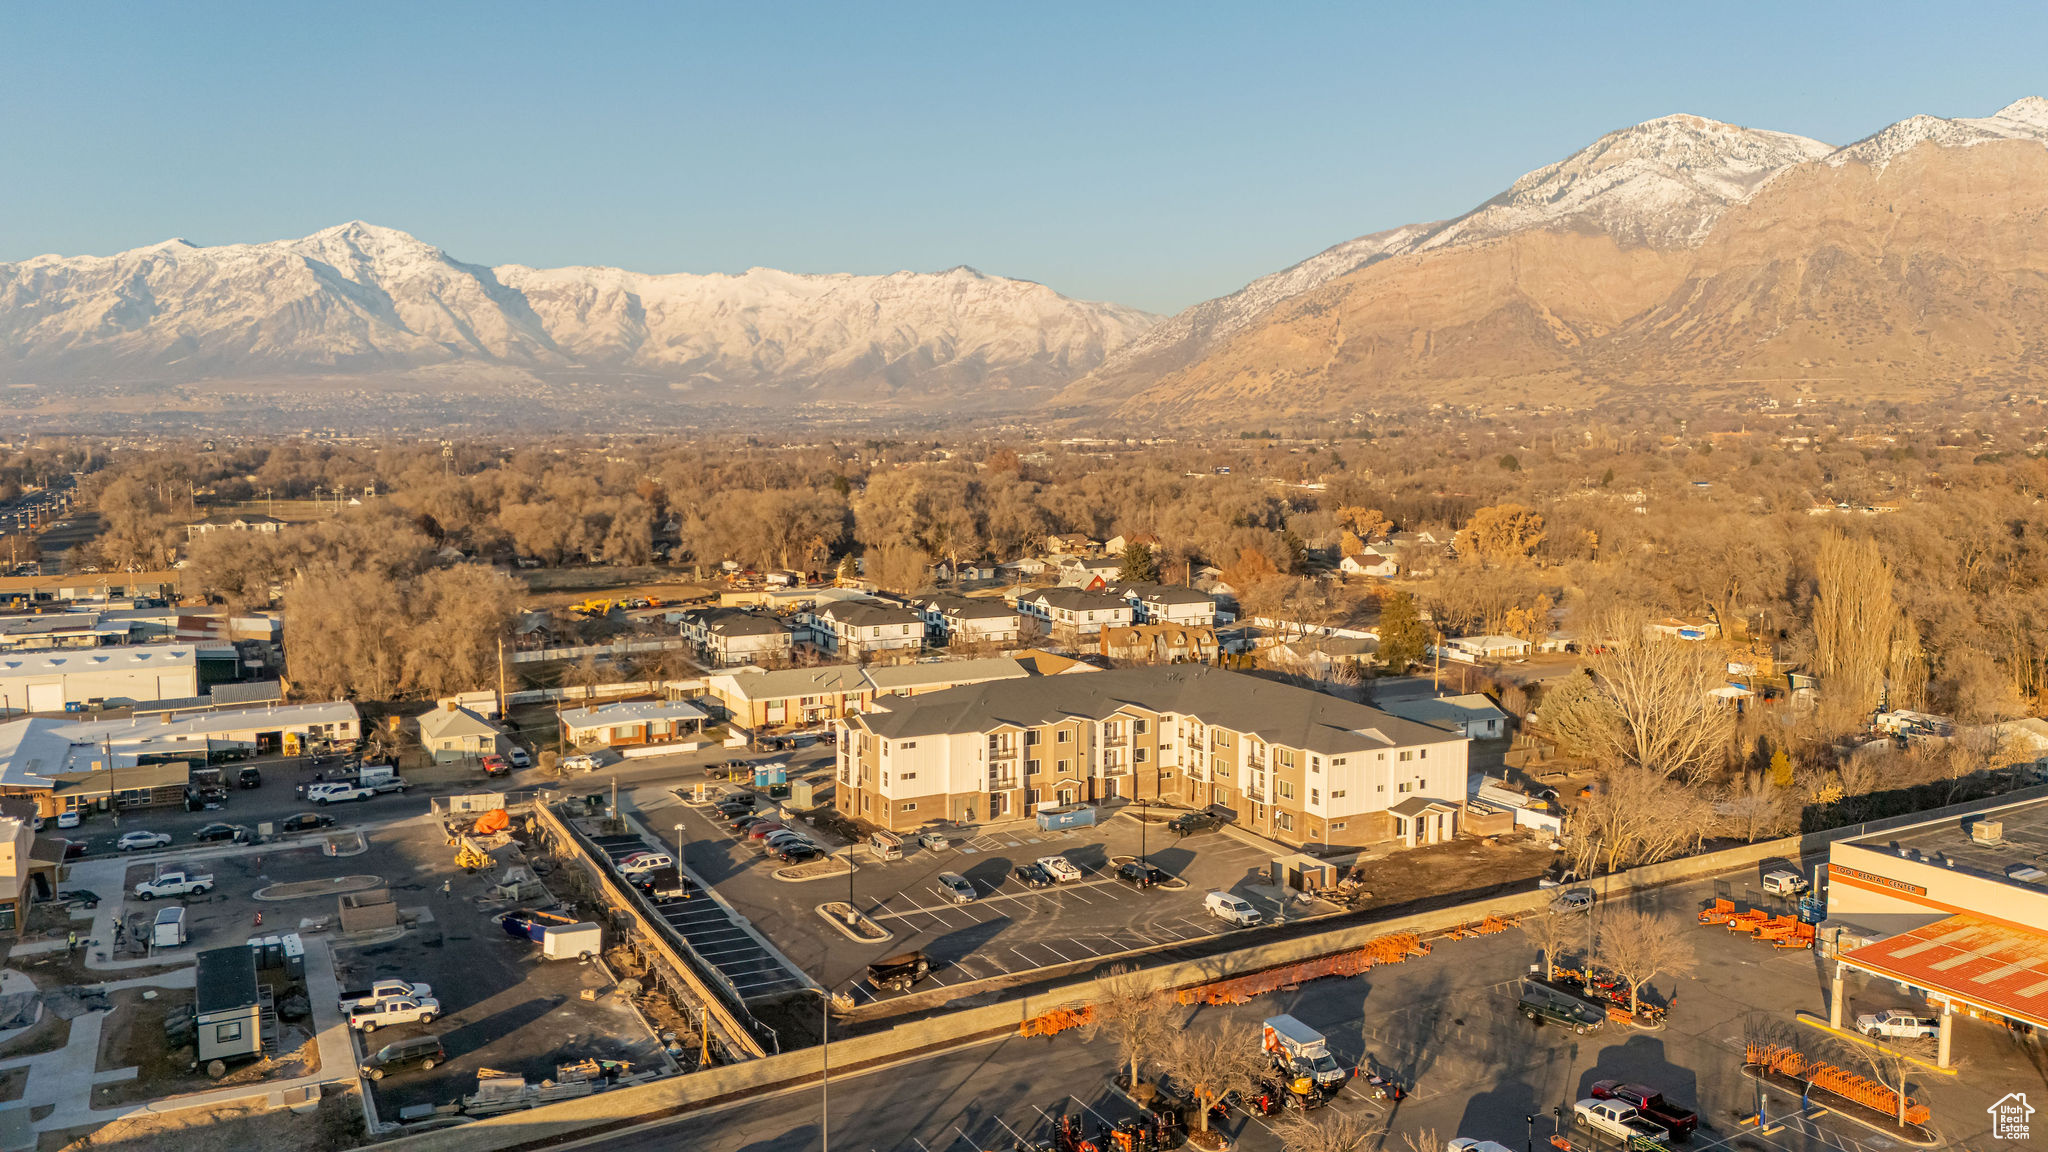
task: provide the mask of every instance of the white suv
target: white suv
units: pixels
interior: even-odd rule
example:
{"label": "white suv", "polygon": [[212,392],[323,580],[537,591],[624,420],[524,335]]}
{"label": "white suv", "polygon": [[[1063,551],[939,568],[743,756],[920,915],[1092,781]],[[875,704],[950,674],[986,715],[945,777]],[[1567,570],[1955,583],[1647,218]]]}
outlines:
{"label": "white suv", "polygon": [[1255,926],[1263,922],[1263,914],[1242,897],[1221,890],[1208,892],[1204,901],[1204,910],[1217,918],[1241,927]]}

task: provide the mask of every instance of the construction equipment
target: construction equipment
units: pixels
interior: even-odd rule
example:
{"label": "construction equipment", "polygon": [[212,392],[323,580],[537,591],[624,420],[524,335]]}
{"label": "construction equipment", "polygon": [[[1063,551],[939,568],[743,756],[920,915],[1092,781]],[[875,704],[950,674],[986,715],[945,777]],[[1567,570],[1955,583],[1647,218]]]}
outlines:
{"label": "construction equipment", "polygon": [[1736,913],[1734,901],[1718,897],[1710,908],[1702,910],[1698,915],[1698,922],[1702,925],[1715,925],[1726,924]]}
{"label": "construction equipment", "polygon": [[467,834],[460,834],[457,838],[459,847],[453,863],[467,873],[473,873],[478,870],[490,867],[493,862],[488,853]]}
{"label": "construction equipment", "polygon": [[1759,909],[1752,909],[1732,915],[1725,925],[1731,933],[1753,933],[1769,922],[1772,916],[1766,911]]}

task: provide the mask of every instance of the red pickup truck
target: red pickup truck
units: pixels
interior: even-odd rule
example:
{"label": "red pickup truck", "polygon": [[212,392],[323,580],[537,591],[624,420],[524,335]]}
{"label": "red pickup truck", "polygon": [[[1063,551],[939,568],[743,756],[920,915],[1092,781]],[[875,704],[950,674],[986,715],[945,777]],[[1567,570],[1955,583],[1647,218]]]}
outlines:
{"label": "red pickup truck", "polygon": [[1667,1102],[1658,1091],[1643,1085],[1603,1079],[1592,1084],[1590,1095],[1596,1099],[1614,1099],[1633,1106],[1643,1118],[1665,1129],[1675,1141],[1686,1139],[1697,1129],[1698,1119],[1696,1112],[1678,1107]]}

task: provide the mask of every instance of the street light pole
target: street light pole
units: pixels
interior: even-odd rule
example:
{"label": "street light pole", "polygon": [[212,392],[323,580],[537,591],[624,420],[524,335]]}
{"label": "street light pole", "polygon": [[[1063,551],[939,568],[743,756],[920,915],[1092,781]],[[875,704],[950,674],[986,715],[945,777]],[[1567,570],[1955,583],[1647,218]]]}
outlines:
{"label": "street light pole", "polygon": [[821,1137],[822,1152],[829,1152],[829,1028],[830,996],[822,987],[818,990],[821,1000]]}

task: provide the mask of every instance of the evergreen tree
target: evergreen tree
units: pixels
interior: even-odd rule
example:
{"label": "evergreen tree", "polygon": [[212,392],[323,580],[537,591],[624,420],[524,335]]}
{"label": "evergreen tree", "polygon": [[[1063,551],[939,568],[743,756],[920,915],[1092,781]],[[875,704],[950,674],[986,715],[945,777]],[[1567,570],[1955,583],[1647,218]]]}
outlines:
{"label": "evergreen tree", "polygon": [[1126,546],[1122,553],[1117,578],[1118,583],[1156,583],[1159,579],[1159,566],[1151,546],[1141,542],[1135,542]]}

